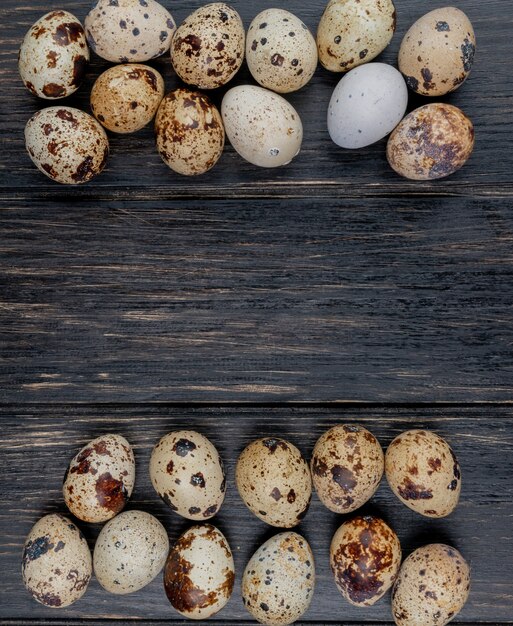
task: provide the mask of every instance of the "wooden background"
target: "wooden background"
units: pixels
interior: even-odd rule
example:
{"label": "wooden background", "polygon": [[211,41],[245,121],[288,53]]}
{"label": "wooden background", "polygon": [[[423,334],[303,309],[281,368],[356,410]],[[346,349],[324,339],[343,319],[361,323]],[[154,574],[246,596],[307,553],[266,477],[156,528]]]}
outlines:
{"label": "wooden background", "polygon": [[[111,136],[112,154],[105,172],[89,185],[71,189],[54,184],[35,170],[23,148],[23,128],[30,115],[47,104],[27,94],[16,72],[16,54],[24,33],[35,20],[52,8],[67,8],[83,20],[90,0],[49,4],[47,0],[3,0],[0,9],[0,138],[0,346],[0,624],[103,624],[134,619],[148,625],[180,620],[165,598],[159,578],[138,593],[122,597],[107,595],[94,579],[85,597],[67,610],[53,611],[33,602],[21,584],[20,560],[23,541],[32,524],[45,513],[64,510],[59,488],[68,461],[88,439],[108,431],[123,433],[135,446],[138,476],[131,507],[152,511],[164,522],[173,540],[188,525],[160,503],[149,482],[147,464],[152,445],[167,431],[187,425],[211,436],[228,464],[229,488],[226,503],[216,519],[234,549],[237,569],[236,591],[230,603],[213,621],[239,624],[248,619],[239,596],[240,575],[251,552],[273,532],[244,508],[233,486],[234,460],[252,437],[277,434],[291,439],[308,457],[318,435],[340,421],[359,421],[376,433],[384,448],[399,431],[415,426],[430,427],[449,439],[462,463],[463,485],[461,504],[450,518],[436,521],[421,518],[398,503],[384,482],[366,510],[381,513],[398,532],[405,554],[423,543],[441,540],[454,544],[473,565],[471,599],[455,621],[462,623],[513,624],[513,149],[513,84],[510,66],[513,5],[503,0],[457,0],[475,25],[479,48],[471,78],[459,91],[442,99],[462,107],[476,125],[476,150],[464,169],[444,181],[417,183],[400,179],[386,165],[384,141],[355,153],[339,149],[329,140],[324,119],[330,94],[340,77],[319,69],[309,86],[287,97],[302,116],[306,136],[300,156],[280,170],[260,170],[242,161],[229,146],[213,171],[193,181],[170,172],[155,151],[150,127],[133,136]],[[311,543],[317,560],[318,586],[304,623],[384,624],[392,622],[388,598],[369,610],[350,607],[337,592],[328,569],[328,542],[342,518],[326,511],[316,498],[300,529]],[[444,1],[396,0],[399,32],[379,60],[395,63],[401,36],[413,21]],[[280,4],[300,16],[314,31],[325,3],[291,0]],[[85,86],[65,103],[88,110],[88,93],[95,78],[108,65],[95,57]],[[256,12],[271,5],[262,0],[232,2],[248,26]],[[178,23],[202,2],[165,1]],[[178,84],[166,56],[153,64],[165,74],[168,90]],[[100,528],[81,524],[92,545]],[[245,65],[233,84],[251,81]],[[211,94],[219,105],[225,90]],[[426,102],[412,96],[410,108]]]}

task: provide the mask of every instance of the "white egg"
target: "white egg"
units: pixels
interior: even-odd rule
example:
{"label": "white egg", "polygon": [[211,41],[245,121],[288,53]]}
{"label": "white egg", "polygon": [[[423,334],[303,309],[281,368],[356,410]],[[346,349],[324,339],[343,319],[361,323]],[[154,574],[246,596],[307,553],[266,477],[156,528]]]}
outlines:
{"label": "white egg", "polygon": [[344,148],[355,149],[371,145],[391,133],[405,115],[408,101],[408,91],[403,77],[394,67],[381,63],[370,63],[354,69],[347,73],[335,87],[328,109],[328,129],[331,139],[338,145]]}

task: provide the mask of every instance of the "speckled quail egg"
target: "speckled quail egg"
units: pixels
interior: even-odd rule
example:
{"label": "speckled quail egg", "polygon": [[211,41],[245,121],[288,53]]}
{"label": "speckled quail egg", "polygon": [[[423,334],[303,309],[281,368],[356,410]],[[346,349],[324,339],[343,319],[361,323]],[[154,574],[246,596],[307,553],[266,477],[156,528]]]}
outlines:
{"label": "speckled quail egg", "polygon": [[37,112],[28,122],[25,129],[25,139],[26,147],[31,159],[40,171],[56,182],[64,184],[81,184],[89,181],[104,169],[109,153],[109,145],[107,136],[101,125],[91,116],[77,109],[68,107],[50,107]]}
{"label": "speckled quail egg", "polygon": [[120,133],[130,133],[138,131],[148,124],[154,117],[164,95],[164,81],[160,73],[151,67],[139,64],[126,64],[111,67],[98,77],[93,87],[90,99],[91,109],[94,115],[103,126],[113,132]]}
{"label": "speckled quail egg", "polygon": [[396,23],[396,12],[392,0],[331,0],[327,5],[320,20],[317,33],[317,43],[320,63],[328,70],[335,72],[344,72],[373,59],[381,53],[389,44],[395,31]]}
{"label": "speckled quail egg", "polygon": [[246,58],[249,69],[254,79],[264,87],[280,93],[286,93],[295,91],[301,88],[310,81],[315,71],[318,59],[317,48],[314,37],[303,22],[293,14],[285,10],[276,8],[262,11],[253,20],[248,30],[246,42]]}
{"label": "speckled quail egg", "polygon": [[398,626],[445,626],[461,611],[468,598],[470,587],[470,568],[460,553],[452,547],[442,544],[430,544],[416,550],[403,562],[392,592],[392,611],[395,622]]}
{"label": "speckled quail egg", "polygon": [[116,63],[144,62],[162,55],[169,49],[176,26],[172,16],[163,6],[154,0],[98,0],[85,19],[85,28],[89,45],[96,54],[104,59]]}
{"label": "speckled quail egg", "polygon": [[337,587],[347,601],[356,606],[370,606],[376,603],[391,587],[397,576],[401,562],[401,547],[397,534],[382,520],[372,516],[359,516],[343,523],[336,532],[332,540],[330,550],[330,563]]}
{"label": "speckled quail egg", "polygon": [[128,594],[143,588],[153,580],[160,572],[165,564],[169,549],[169,542],[166,530],[157,518],[146,512],[135,510],[123,512],[105,524],[98,537],[95,545],[93,557],[94,572],[98,581],[104,589],[114,594]]}
{"label": "speckled quail egg", "polygon": [[380,140],[391,132],[405,115],[408,101],[408,91],[402,75],[392,66],[380,63],[371,63],[354,69],[344,76],[335,88],[328,109],[328,130],[333,142],[344,148],[355,149],[370,145]]}
{"label": "speckled quail egg", "polygon": [[79,88],[85,76],[90,56],[83,27],[74,15],[66,11],[59,10],[50,12],[39,19],[30,29],[25,36],[20,48],[19,57],[19,72],[25,85],[34,95],[47,99],[57,99],[69,96]]}
{"label": "speckled quail egg", "polygon": [[313,484],[322,503],[330,510],[339,513],[349,513],[359,508],[372,497],[378,487],[384,471],[384,454],[378,441],[370,432],[361,426],[345,424],[333,427],[321,436],[316,443],[312,454],[311,465]]}
{"label": "speckled quail egg", "polygon": [[462,167],[471,156],[475,140],[473,123],[459,108],[443,103],[432,103],[416,109],[405,117],[390,136],[387,146],[387,158],[390,165],[399,175],[412,180],[434,180],[449,176]]}
{"label": "speckled quail egg", "polygon": [[222,154],[225,138],[224,128],[221,116],[218,110],[206,95],[185,89],[178,89],[169,93],[161,103],[155,122],[155,129],[157,148],[164,162],[173,170],[182,175],[197,175],[202,174],[211,169],[217,162]]}
{"label": "speckled quail egg", "polygon": [[109,520],[123,509],[132,493],[135,481],[135,461],[131,446],[125,438],[116,434],[107,434],[90,441],[72,460],[66,472],[63,487],[63,494],[66,505],[73,515],[84,521],[97,523]]}
{"label": "speckled quail egg", "polygon": [[90,550],[85,539],[79,529],[67,518],[58,514],[50,514],[40,519],[32,528],[25,542],[22,560],[22,572],[24,585],[36,600],[46,606],[56,608],[66,607],[76,601],[85,593],[92,574],[92,562]]}
{"label": "speckled quail egg", "polygon": [[226,481],[223,462],[215,446],[204,436],[194,431],[183,430],[169,433],[160,439],[152,451],[149,470],[152,483],[159,496],[166,502],[171,509],[187,519],[203,520],[213,517],[218,511],[224,501],[226,486]]}
{"label": "speckled quail egg", "polygon": [[171,58],[174,69],[180,78],[187,83],[203,89],[213,89],[225,84],[230,81],[240,68],[243,60],[245,35],[242,21],[238,13],[231,7],[223,3],[211,3],[199,8],[187,17],[179,27],[174,35],[171,47]]}
{"label": "speckled quail egg", "polygon": [[312,489],[311,477],[308,465],[301,453],[294,445],[282,439],[272,437],[255,440],[245,448],[238,459],[236,467],[236,483],[240,496],[248,508],[260,519],[273,526],[288,528],[298,525],[307,512],[310,504]]}
{"label": "speckled quail egg", "polygon": [[457,506],[461,489],[461,473],[457,458],[447,442],[434,432],[423,430],[410,430],[399,435],[391,443],[387,450],[385,458],[385,469],[388,482],[393,492],[405,505],[424,516],[438,518],[448,516]]}
{"label": "speckled quail egg", "polygon": [[273,537],[263,544],[250,559],[244,571],[242,582],[242,596],[244,605],[257,621],[268,626],[288,625],[296,621],[307,611],[313,596],[315,581],[315,570],[313,554],[307,541],[295,532],[284,532]]}
{"label": "speckled quail egg", "polygon": [[399,68],[405,77],[407,84],[413,91],[426,96],[440,96],[455,90],[467,79],[472,67],[476,44],[473,28],[467,16],[459,8],[445,7],[433,10],[416,21],[404,36],[399,53]]}
{"label": "speckled quail egg", "polygon": [[182,534],[169,553],[164,573],[164,586],[169,601],[178,612],[189,619],[206,619],[214,615],[224,607],[232,594],[235,576],[232,552],[224,535],[216,528],[208,523],[191,527]]}
{"label": "speckled quail egg", "polygon": [[237,153],[250,163],[262,167],[271,168],[288,164],[300,151],[303,135],[303,127],[298,113],[284,98],[264,88],[250,85],[242,85],[230,89],[223,98],[221,111],[227,137]]}

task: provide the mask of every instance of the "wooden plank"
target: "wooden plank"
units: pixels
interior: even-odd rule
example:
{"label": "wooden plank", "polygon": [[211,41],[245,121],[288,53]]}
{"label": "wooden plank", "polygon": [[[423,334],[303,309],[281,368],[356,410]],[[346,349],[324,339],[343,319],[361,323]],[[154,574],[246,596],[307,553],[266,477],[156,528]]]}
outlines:
{"label": "wooden plank", "polygon": [[[513,412],[511,407],[432,407],[300,408],[196,407],[110,405],[105,407],[51,405],[21,409],[3,407],[0,412],[2,431],[0,438],[0,475],[2,498],[0,513],[0,569],[3,581],[0,590],[0,620],[9,618],[61,620],[75,624],[77,620],[171,620],[178,618],[165,599],[160,576],[142,591],[124,597],[107,595],[94,579],[83,599],[68,609],[57,612],[43,608],[31,600],[21,584],[19,567],[23,540],[33,523],[42,515],[51,512],[65,512],[60,490],[63,473],[72,455],[91,438],[109,431],[123,433],[134,446],[137,466],[136,488],[129,507],[151,511],[164,523],[173,541],[189,524],[171,512],[152,490],[147,470],[151,448],[164,433],[182,427],[198,429],[214,441],[226,463],[228,479],[227,500],[214,522],[225,532],[234,551],[237,571],[236,589],[230,603],[218,617],[221,623],[241,622],[247,619],[240,597],[240,579],[245,563],[255,548],[274,532],[246,509],[238,497],[233,482],[235,458],[251,439],[267,435],[282,436],[297,444],[307,458],[317,437],[334,423],[360,422],[376,434],[384,448],[401,431],[414,427],[430,428],[448,438],[461,462],[463,479],[460,505],[448,519],[430,520],[411,512],[395,498],[384,481],[365,511],[383,515],[398,533],[406,556],[416,546],[443,540],[459,548],[472,565],[473,578],[471,598],[458,619],[459,623],[510,622],[513,593],[513,562],[511,558],[513,503]],[[390,622],[389,598],[368,609],[351,608],[339,595],[329,572],[328,551],[331,536],[343,518],[325,510],[314,495],[312,507],[299,528],[310,541],[315,554],[318,579],[316,592],[305,622],[368,624]],[[100,527],[80,523],[91,545]]]}

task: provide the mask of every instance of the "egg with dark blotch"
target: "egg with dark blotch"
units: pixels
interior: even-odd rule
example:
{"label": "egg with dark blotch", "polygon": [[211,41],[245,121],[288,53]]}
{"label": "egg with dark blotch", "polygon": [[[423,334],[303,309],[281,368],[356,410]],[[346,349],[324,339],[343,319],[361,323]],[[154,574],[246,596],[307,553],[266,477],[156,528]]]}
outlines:
{"label": "egg with dark blotch", "polygon": [[224,147],[225,135],[222,119],[218,110],[206,95],[185,89],[178,89],[169,93],[162,102],[158,111],[155,123],[155,130],[157,149],[163,160],[171,169],[180,174],[189,176],[203,174],[212,168],[220,158]]}
{"label": "egg with dark blotch", "polygon": [[197,9],[184,20],[175,33],[171,47],[171,59],[174,70],[184,82],[202,89],[214,89],[229,82],[240,68],[244,57],[245,32],[241,18],[233,8],[223,3],[211,3]]}
{"label": "egg with dark blotch", "polygon": [[77,526],[64,516],[57,514],[50,514],[40,519],[32,528],[25,542],[22,560],[22,573],[24,585],[38,602],[50,608],[63,608],[77,601],[86,592],[92,573],[92,562],[90,550],[85,539]]}
{"label": "egg with dark blotch", "polygon": [[330,550],[330,563],[337,587],[347,601],[356,606],[370,606],[376,603],[391,587],[397,576],[401,562],[401,547],[397,534],[382,520],[372,516],[360,516],[343,523],[336,532],[332,540]]}
{"label": "egg with dark blotch", "polygon": [[426,96],[440,96],[458,89],[468,77],[472,67],[476,46],[476,40],[472,25],[465,13],[454,7],[442,7],[429,12],[414,23],[404,36],[399,53],[399,69],[403,74],[408,85],[413,91]]}
{"label": "egg with dark blotch", "polygon": [[195,431],[182,430],[169,433],[160,439],[153,449],[151,456],[149,470],[151,481],[155,490],[171,509],[183,517],[194,520],[204,520],[213,517],[219,510],[225,498],[226,482],[223,462],[216,448],[209,439]]}
{"label": "egg with dark blotch", "polygon": [[384,471],[384,454],[378,441],[368,430],[358,425],[345,424],[333,427],[319,438],[315,445],[311,460],[311,468],[314,487],[321,502],[330,510],[337,513],[349,513],[359,508],[373,496],[379,485]]}
{"label": "egg with dark blotch", "polygon": [[308,464],[297,447],[282,439],[270,437],[254,441],[245,448],[238,458],[235,475],[237,488],[242,499],[248,508],[260,519],[273,526],[285,528],[293,527],[300,523],[308,511],[311,499],[312,485]]}
{"label": "egg with dark blotch", "polygon": [[172,16],[165,7],[154,0],[98,0],[85,19],[85,28],[88,42],[91,49],[99,56],[108,61],[116,63],[123,63],[144,62],[162,55],[169,50],[172,38],[176,29],[176,25]]}
{"label": "egg with dark blotch", "polygon": [[392,592],[392,613],[397,626],[444,626],[454,619],[464,606],[468,598],[470,589],[470,568],[461,554],[453,547],[443,544],[430,544],[415,550],[402,564]]}
{"label": "egg with dark blotch", "polygon": [[229,600],[233,590],[235,576],[232,552],[224,535],[216,528],[209,524],[192,526],[182,534],[170,551],[164,571],[164,587],[168,598],[174,609],[187,618],[196,620],[207,619],[220,611]]}
{"label": "egg with dark blotch", "polygon": [[58,99],[66,97],[74,93],[81,85],[85,76],[90,56],[83,26],[74,15],[66,11],[58,10],[49,13],[40,18],[29,30],[25,36],[20,48],[18,62],[19,71],[24,84],[32,94],[45,99]]}
{"label": "egg with dark blotch", "polygon": [[385,458],[385,469],[388,482],[393,492],[407,507],[427,517],[439,518],[449,515],[457,506],[461,489],[461,473],[458,461],[453,451],[447,442],[434,432],[423,430],[410,430],[399,435],[391,443],[387,450]]}

